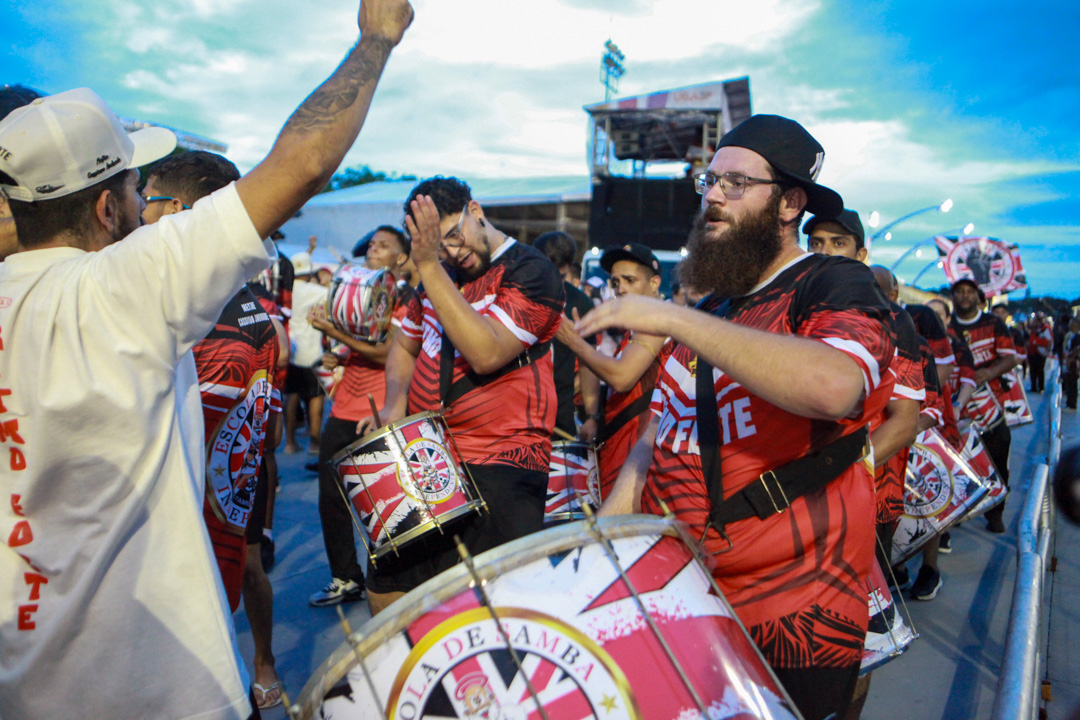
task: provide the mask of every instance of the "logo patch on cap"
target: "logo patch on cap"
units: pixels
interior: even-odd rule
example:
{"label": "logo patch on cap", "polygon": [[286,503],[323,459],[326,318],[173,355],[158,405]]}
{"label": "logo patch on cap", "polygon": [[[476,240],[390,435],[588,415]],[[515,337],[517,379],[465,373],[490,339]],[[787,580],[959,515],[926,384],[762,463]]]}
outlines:
{"label": "logo patch on cap", "polygon": [[65,185],[43,185],[35,187],[35,191],[41,194],[49,194],[57,191],[63,188]]}

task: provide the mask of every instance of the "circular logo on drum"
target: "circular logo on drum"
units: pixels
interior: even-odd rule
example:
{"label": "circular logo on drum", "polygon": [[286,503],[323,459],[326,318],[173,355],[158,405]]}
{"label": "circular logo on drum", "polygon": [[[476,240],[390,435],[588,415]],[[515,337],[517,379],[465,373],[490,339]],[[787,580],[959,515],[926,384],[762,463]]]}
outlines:
{"label": "circular logo on drum", "polygon": [[455,493],[458,483],[458,473],[446,449],[435,441],[425,438],[411,441],[404,450],[404,463],[398,466],[398,481],[405,492],[418,501],[435,504],[447,500]]}
{"label": "circular logo on drum", "polygon": [[598,467],[595,465],[589,469],[587,477],[587,490],[594,507],[599,509],[601,502],[601,493]]}
{"label": "circular logo on drum", "polygon": [[433,717],[466,720],[523,720],[540,717],[539,707],[549,718],[623,720],[638,720],[642,716],[625,676],[609,655],[584,633],[553,617],[523,608],[495,608],[502,631],[493,621],[488,608],[475,608],[458,614],[429,631],[412,650],[395,678],[386,713],[391,720],[415,720]]}
{"label": "circular logo on drum", "polygon": [[923,445],[915,443],[912,448],[908,463],[909,477],[914,483],[905,484],[904,501],[906,516],[920,518],[934,517],[949,505],[953,494],[953,478],[948,468],[939,456],[932,450]]}
{"label": "circular logo on drum", "polygon": [[260,371],[255,374],[246,390],[219,422],[207,446],[207,463],[206,476],[212,508],[219,518],[241,531],[246,527],[253,503],[268,409],[270,389],[266,371]]}

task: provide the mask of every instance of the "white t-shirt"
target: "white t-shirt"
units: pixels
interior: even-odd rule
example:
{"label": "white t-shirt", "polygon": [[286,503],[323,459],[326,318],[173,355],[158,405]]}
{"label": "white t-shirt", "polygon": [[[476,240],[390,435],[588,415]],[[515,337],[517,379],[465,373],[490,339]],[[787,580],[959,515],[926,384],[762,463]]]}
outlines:
{"label": "white t-shirt", "polygon": [[321,332],[311,326],[307,319],[309,311],[317,305],[325,302],[329,289],[317,283],[300,280],[296,280],[293,287],[292,304],[293,313],[289,328],[291,347],[290,363],[297,366],[310,368],[322,358],[323,353],[322,340],[323,336]]}
{"label": "white t-shirt", "polygon": [[0,266],[0,546],[0,718],[24,720],[39,718],[246,718],[250,713],[246,674],[237,651],[233,626],[202,516],[203,470],[202,413],[191,347],[209,332],[225,304],[246,281],[268,265],[273,245],[262,243],[232,185],[198,202],[191,211],[167,217],[94,254],[65,246],[15,254]]}

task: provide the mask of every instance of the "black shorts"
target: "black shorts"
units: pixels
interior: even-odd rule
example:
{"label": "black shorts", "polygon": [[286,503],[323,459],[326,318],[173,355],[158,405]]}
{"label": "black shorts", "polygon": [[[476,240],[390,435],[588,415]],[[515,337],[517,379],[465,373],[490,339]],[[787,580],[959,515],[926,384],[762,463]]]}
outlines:
{"label": "black shorts", "polygon": [[548,474],[506,465],[468,465],[467,469],[488,507],[488,514],[473,514],[446,528],[445,534],[433,531],[409,544],[396,556],[392,551],[373,564],[369,562],[366,579],[366,587],[375,593],[408,592],[456,564],[460,559],[453,537],[458,534],[471,554],[475,555],[542,529],[548,481]]}
{"label": "black shorts", "polygon": [[832,718],[844,718],[851,703],[860,668],[858,664],[848,667],[773,668],[774,672],[805,720],[828,720]]}
{"label": "black shorts", "polygon": [[302,400],[307,401],[319,396],[323,392],[320,383],[312,368],[303,367],[290,364],[287,369],[284,393],[298,393]]}

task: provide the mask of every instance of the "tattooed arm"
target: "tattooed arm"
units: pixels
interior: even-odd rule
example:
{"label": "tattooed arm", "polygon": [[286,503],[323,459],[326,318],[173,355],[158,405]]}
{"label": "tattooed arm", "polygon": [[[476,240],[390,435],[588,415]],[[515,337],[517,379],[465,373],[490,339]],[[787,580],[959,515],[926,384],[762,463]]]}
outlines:
{"label": "tattooed arm", "polygon": [[362,0],[358,20],[361,38],[335,72],[300,105],[283,128],[267,158],[237,182],[237,189],[252,221],[261,236],[266,237],[299,210],[306,201],[325,186],[355,141],[363,124],[379,79],[392,49],[397,45],[413,18],[413,11],[407,0]]}

